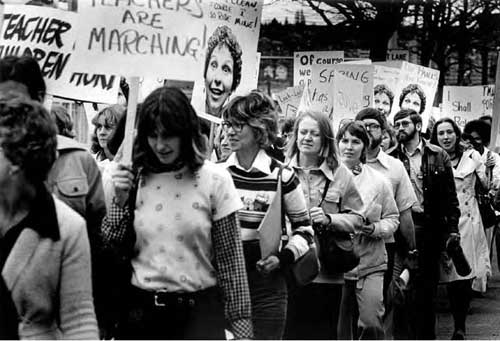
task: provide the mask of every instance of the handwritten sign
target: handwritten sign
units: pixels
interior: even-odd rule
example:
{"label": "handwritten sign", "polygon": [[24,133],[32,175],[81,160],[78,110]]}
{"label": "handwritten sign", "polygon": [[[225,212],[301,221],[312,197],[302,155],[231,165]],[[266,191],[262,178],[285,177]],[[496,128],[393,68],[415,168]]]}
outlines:
{"label": "handwritten sign", "polygon": [[389,61],[400,60],[405,61],[409,61],[409,52],[408,50],[400,49],[388,49],[387,51],[386,60]]}
{"label": "handwritten sign", "polygon": [[304,88],[300,86],[293,87],[289,87],[283,91],[279,92],[274,95],[279,104],[283,114],[284,118],[293,118],[297,115],[297,111],[303,94]]}
{"label": "handwritten sign", "polygon": [[442,116],[447,117],[451,117],[462,129],[468,121],[476,119],[484,115],[492,115],[494,96],[494,85],[483,85],[479,86],[444,86],[443,89]]}
{"label": "handwritten sign", "polygon": [[312,77],[310,86],[310,96],[312,108],[311,109],[324,112],[331,116],[336,109],[334,105],[334,82],[335,76],[338,72],[346,77],[358,82],[358,86],[362,89],[363,96],[358,99],[359,109],[371,106],[373,101],[373,77],[374,69],[373,65],[366,64],[344,63],[340,63],[326,67],[319,65],[313,65],[312,70]]}
{"label": "handwritten sign", "polygon": [[345,119],[352,120],[359,111],[364,107],[365,103],[363,99],[364,96],[363,91],[363,86],[360,86],[360,81],[354,77],[352,77],[348,74],[339,70],[335,70],[335,76],[333,84],[333,98],[334,112],[332,116],[333,126],[336,132]]}
{"label": "handwritten sign", "polygon": [[[260,19],[262,8],[262,2],[257,0],[239,1],[140,1],[116,1],[92,0],[94,1],[79,1],[79,11],[84,19],[79,32],[78,61],[89,68],[97,68],[100,72],[130,76],[153,77],[195,81],[202,72],[205,60],[205,51],[209,37],[218,25],[226,25],[232,28],[242,46],[249,40],[250,45],[255,45],[260,27]],[[243,63],[243,67],[249,67],[251,74],[255,73],[255,48],[248,58],[253,60]]]}
{"label": "handwritten sign", "polygon": [[[395,91],[394,104],[388,121],[392,122],[394,115],[402,108],[406,107],[404,100],[401,96],[405,88],[411,85],[415,84],[422,90],[425,98],[425,109],[422,103],[417,107],[410,107],[418,112],[423,108],[423,111],[421,112],[423,125],[422,131],[426,131],[429,118],[431,114],[434,99],[438,84],[440,71],[419,65],[410,63],[404,61],[401,62],[400,75],[397,89]],[[422,102],[420,97],[419,95],[418,101]],[[400,101],[402,105],[400,108]]]}
{"label": "handwritten sign", "polygon": [[323,68],[321,67],[328,68],[327,67],[344,61],[344,51],[311,51],[309,52],[294,52],[294,77],[293,86],[304,86],[307,81],[311,85],[312,71],[312,67]]}
{"label": "handwritten sign", "polygon": [[76,38],[76,28],[78,24],[78,17],[76,13],[51,8],[21,5],[5,5],[4,18],[0,39],[0,57],[11,55],[21,56],[28,55],[36,59],[39,64],[47,86],[47,93],[62,97],[106,103],[116,103],[120,78],[113,75],[95,73],[82,70],[94,70],[94,68],[81,68],[74,60],[74,52],[73,48]]}

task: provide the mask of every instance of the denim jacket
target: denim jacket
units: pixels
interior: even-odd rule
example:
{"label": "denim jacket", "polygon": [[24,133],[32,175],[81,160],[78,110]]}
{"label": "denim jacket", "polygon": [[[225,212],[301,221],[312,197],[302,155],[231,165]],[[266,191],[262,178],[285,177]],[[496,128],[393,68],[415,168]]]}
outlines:
{"label": "denim jacket", "polygon": [[[440,237],[445,238],[451,233],[458,233],[458,224],[460,216],[460,212],[451,162],[449,156],[443,149],[422,139],[423,147],[422,166],[421,170],[423,175],[424,217],[428,228],[433,228]],[[404,152],[401,144],[391,152],[391,156],[400,159],[403,163],[409,175],[410,173],[410,160]]]}

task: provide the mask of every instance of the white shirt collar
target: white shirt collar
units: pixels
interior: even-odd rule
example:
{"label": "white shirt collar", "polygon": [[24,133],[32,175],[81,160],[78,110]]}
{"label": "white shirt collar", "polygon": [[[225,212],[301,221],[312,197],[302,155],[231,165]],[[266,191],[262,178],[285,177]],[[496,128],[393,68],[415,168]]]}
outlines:
{"label": "white shirt collar", "polygon": [[268,175],[271,174],[270,166],[272,160],[263,149],[260,149],[255,158],[249,170],[242,167],[239,162],[235,152],[232,153],[225,162],[224,164],[226,167],[234,166],[242,170],[247,171],[259,171]]}
{"label": "white shirt collar", "polygon": [[376,162],[378,161],[384,168],[389,169],[390,167],[388,160],[388,159],[390,156],[388,155],[380,148],[378,153],[376,157],[373,159],[367,160],[367,163]]}

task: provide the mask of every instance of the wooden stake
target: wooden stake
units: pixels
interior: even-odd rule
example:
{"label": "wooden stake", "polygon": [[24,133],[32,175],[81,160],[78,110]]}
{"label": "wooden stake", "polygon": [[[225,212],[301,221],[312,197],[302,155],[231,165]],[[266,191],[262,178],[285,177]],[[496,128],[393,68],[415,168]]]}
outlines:
{"label": "wooden stake", "polygon": [[128,166],[132,166],[132,157],[133,147],[135,135],[135,122],[137,113],[137,109],[139,88],[139,77],[129,77],[129,94],[127,106],[127,113],[125,127],[125,131],[123,143],[123,156],[121,160],[121,163]]}
{"label": "wooden stake", "polygon": [[498,139],[498,134],[500,130],[500,52],[497,58],[497,64],[495,82],[495,90],[493,107],[492,116],[492,126],[490,140],[490,150],[496,151],[500,145],[500,141]]}

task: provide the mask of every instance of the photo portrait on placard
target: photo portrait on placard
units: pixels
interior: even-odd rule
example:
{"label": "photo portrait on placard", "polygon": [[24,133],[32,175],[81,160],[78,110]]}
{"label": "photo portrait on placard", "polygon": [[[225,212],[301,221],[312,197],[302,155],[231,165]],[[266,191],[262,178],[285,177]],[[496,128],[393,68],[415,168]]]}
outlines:
{"label": "photo portrait on placard", "polygon": [[235,35],[227,25],[222,25],[217,27],[209,39],[205,59],[204,73],[205,111],[207,113],[219,117],[221,116],[221,110],[224,104],[226,104],[230,96],[240,84],[242,67],[242,49]]}
{"label": "photo portrait on placard", "polygon": [[374,88],[374,106],[378,111],[382,113],[387,117],[390,113],[393,105],[394,99],[394,94],[392,90],[385,84],[377,84]]}

